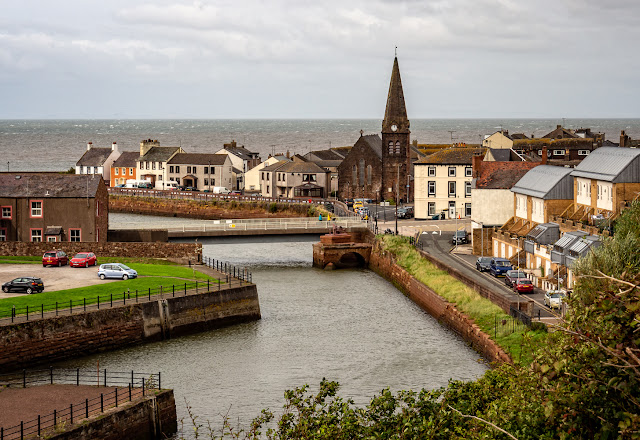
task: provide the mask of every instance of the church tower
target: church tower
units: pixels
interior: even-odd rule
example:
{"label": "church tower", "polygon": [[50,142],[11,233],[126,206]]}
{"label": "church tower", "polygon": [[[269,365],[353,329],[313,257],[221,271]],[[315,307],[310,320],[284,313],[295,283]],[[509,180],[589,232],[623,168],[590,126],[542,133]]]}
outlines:
{"label": "church tower", "polygon": [[407,115],[397,56],[394,60],[384,119],[382,123],[382,183],[381,193],[384,199],[395,199],[397,190],[397,199],[408,202],[408,176],[410,172],[410,125]]}

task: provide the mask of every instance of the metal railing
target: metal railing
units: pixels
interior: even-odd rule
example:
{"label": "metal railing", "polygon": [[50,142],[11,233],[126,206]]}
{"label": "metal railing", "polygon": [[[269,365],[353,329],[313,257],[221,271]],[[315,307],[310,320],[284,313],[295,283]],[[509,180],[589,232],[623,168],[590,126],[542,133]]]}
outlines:
{"label": "metal railing", "polygon": [[125,188],[109,187],[107,192],[111,195],[117,195],[137,197],[148,197],[168,199],[197,200],[203,201],[218,200],[229,200],[253,202],[285,203],[298,204],[315,204],[324,202],[326,200],[331,202],[331,199],[305,197],[303,198],[265,197],[261,195],[245,195],[215,194],[210,192],[192,191],[168,190],[163,190],[136,188]]}
{"label": "metal railing", "polygon": [[133,303],[149,302],[170,297],[193,295],[201,294],[207,292],[227,290],[235,287],[239,287],[252,283],[252,274],[247,268],[239,268],[228,263],[210,258],[205,258],[204,264],[224,275],[218,279],[202,281],[186,282],[181,284],[163,285],[145,290],[131,290],[92,297],[86,297],[74,300],[70,299],[68,303],[59,301],[31,306],[18,307],[14,305],[10,308],[0,308],[0,325],[6,325],[19,322],[25,322],[64,315],[71,315],[106,308],[111,308]]}
{"label": "metal railing", "polygon": [[73,424],[109,409],[145,396],[148,390],[161,390],[161,372],[155,373],[118,372],[94,370],[87,371],[64,369],[56,369],[52,367],[47,370],[24,371],[20,373],[0,376],[0,382],[3,386],[25,388],[29,386],[65,384],[78,386],[115,387],[112,391],[101,393],[99,397],[71,404],[67,407],[29,420],[22,421],[17,425],[6,427],[0,427],[0,440],[22,440],[29,437],[46,435],[55,429],[60,428],[68,424]]}

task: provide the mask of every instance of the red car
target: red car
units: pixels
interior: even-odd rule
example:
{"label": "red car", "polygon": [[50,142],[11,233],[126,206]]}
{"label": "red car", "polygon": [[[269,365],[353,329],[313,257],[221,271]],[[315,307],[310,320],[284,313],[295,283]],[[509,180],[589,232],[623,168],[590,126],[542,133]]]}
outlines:
{"label": "red car", "polygon": [[95,266],[97,262],[97,259],[95,254],[91,252],[84,252],[76,254],[71,260],[70,263],[71,267],[84,267]]}
{"label": "red car", "polygon": [[50,266],[56,266],[60,267],[60,266],[68,264],[69,260],[67,255],[65,252],[58,250],[54,250],[52,251],[48,251],[44,253],[42,260],[43,267]]}
{"label": "red car", "polygon": [[519,293],[532,293],[533,291],[533,285],[532,281],[528,279],[524,279],[520,278],[514,283],[514,291],[518,292]]}

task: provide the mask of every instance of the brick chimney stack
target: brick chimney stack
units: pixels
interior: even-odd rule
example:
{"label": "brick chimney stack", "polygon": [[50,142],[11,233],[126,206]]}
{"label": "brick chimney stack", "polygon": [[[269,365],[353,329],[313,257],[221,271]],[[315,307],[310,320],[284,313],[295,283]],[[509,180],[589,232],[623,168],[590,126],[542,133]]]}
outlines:
{"label": "brick chimney stack", "polygon": [[87,145],[87,151],[89,151],[92,147],[92,142],[88,142]]}
{"label": "brick chimney stack", "polygon": [[542,165],[546,165],[548,160],[548,153],[547,146],[543,146],[542,151],[542,159],[541,163]]}
{"label": "brick chimney stack", "polygon": [[475,178],[479,177],[482,165],[483,157],[480,153],[476,153],[472,158],[472,177]]}

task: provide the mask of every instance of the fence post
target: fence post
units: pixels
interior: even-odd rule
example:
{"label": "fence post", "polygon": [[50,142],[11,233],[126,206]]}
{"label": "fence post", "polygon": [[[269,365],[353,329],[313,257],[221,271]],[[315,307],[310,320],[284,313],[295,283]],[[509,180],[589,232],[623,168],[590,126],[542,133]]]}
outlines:
{"label": "fence post", "polygon": [[151,301],[151,289],[149,286],[148,291],[148,300]]}
{"label": "fence post", "polygon": [[70,314],[74,313],[72,311],[72,299],[70,299]]}
{"label": "fence post", "polygon": [[41,435],[41,416],[39,415],[38,414],[37,431],[38,435]]}
{"label": "fence post", "polygon": [[77,368],[77,379],[76,377],[77,386],[79,386],[79,368]]}
{"label": "fence post", "polygon": [[134,382],[134,372],[132,369],[131,374],[131,383],[133,386]]}
{"label": "fence post", "polygon": [[115,406],[117,409],[118,403],[118,389],[116,386],[115,391]]}
{"label": "fence post", "polygon": [[145,396],[145,385],[144,378],[141,378],[142,384],[142,395]]}
{"label": "fence post", "polygon": [[101,412],[104,412],[104,401],[103,394],[102,392],[100,396],[101,406]]}
{"label": "fence post", "polygon": [[131,384],[129,384],[128,386],[129,398],[130,403],[132,400],[132,391]]}
{"label": "fence post", "polygon": [[207,292],[211,291],[210,290],[210,283],[208,278],[207,280]]}
{"label": "fence post", "polygon": [[29,307],[27,304],[26,311],[26,319],[28,322],[29,316]]}
{"label": "fence post", "polygon": [[83,298],[83,302],[84,312],[86,312],[86,298]]}
{"label": "fence post", "polygon": [[136,289],[135,293],[136,303],[138,303],[138,290]]}
{"label": "fence post", "polygon": [[112,309],[113,305],[113,294],[110,294],[110,306]]}
{"label": "fence post", "polygon": [[187,286],[185,282],[184,284],[184,293],[185,297],[187,293]]}
{"label": "fence post", "polygon": [[44,314],[44,304],[41,304],[41,317],[43,320]]}
{"label": "fence post", "polygon": [[86,409],[86,413],[85,415],[87,419],[89,416],[88,401],[88,399],[85,400]]}
{"label": "fence post", "polygon": [[26,369],[23,369],[23,388],[26,388]]}
{"label": "fence post", "polygon": [[104,372],[104,387],[107,387],[107,371],[105,367]]}
{"label": "fence post", "polygon": [[159,372],[158,375],[158,388],[159,390],[162,389],[161,386],[161,372]]}
{"label": "fence post", "polygon": [[50,366],[50,384],[54,385],[53,384],[54,382],[53,375],[53,368],[54,367]]}
{"label": "fence post", "polygon": [[70,404],[70,423],[73,424],[73,404]]}
{"label": "fence post", "polygon": [[58,410],[54,409],[53,416],[53,426],[55,427],[57,424],[57,411]]}
{"label": "fence post", "polygon": [[198,295],[198,283],[196,279],[195,284],[196,295],[197,293]]}
{"label": "fence post", "polygon": [[172,297],[175,297],[175,285],[172,285]]}
{"label": "fence post", "polygon": [[[20,423],[20,439],[23,440],[24,438],[24,423],[22,420]],[[55,411],[54,409],[54,413],[55,415]]]}
{"label": "fence post", "polygon": [[15,315],[16,317],[15,305],[12,306],[12,312],[11,321],[13,324],[14,320]]}
{"label": "fence post", "polygon": [[99,294],[97,297],[97,307],[99,311],[100,305]]}

